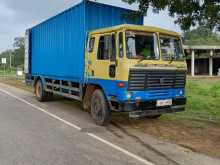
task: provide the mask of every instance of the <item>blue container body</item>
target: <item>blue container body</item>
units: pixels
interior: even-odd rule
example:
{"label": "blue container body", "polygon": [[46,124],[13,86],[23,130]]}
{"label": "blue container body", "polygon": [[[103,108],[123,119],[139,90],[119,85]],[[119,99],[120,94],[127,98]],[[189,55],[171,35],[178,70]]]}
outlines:
{"label": "blue container body", "polygon": [[133,12],[130,10],[112,6],[84,0],[79,4],[69,9],[46,21],[30,29],[30,52],[29,57],[30,67],[30,74],[34,75],[38,75],[55,79],[69,80],[81,83],[85,82],[84,81],[84,77],[85,47],[87,35],[89,31],[95,30],[100,28],[109,27],[126,23],[131,24],[143,25],[143,17],[137,20],[131,20],[125,19],[124,15]]}

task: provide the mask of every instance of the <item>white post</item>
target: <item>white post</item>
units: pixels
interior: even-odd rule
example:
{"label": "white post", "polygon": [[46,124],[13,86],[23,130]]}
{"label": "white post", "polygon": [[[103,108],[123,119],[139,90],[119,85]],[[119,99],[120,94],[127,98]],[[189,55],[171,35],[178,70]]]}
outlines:
{"label": "white post", "polygon": [[195,76],[195,52],[196,51],[192,50],[191,57],[191,76]]}
{"label": "white post", "polygon": [[209,62],[209,76],[213,76],[213,50],[210,51]]}
{"label": "white post", "polygon": [[10,52],[9,56],[10,60],[9,58],[10,62],[9,65],[11,70],[12,66],[11,59],[11,52]]}

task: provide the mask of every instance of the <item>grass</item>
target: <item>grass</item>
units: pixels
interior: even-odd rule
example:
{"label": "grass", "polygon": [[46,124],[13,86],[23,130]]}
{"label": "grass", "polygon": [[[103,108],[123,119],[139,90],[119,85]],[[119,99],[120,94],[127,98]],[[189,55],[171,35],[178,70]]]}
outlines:
{"label": "grass", "polygon": [[0,82],[13,86],[19,88],[30,91],[31,92],[33,91],[31,87],[30,86],[26,86],[24,82],[25,80],[24,81],[24,76],[17,76],[16,73],[16,69],[8,69],[5,71],[1,69],[0,70]]}
{"label": "grass", "polygon": [[180,118],[186,118],[194,120],[200,120],[209,121],[220,122],[220,78],[189,78],[187,81],[186,91],[187,101],[186,111],[181,113],[178,113],[174,115],[170,116],[163,116],[166,118],[172,118],[177,120]]}
{"label": "grass", "polygon": [[16,69],[15,68],[9,69],[5,69],[5,70],[2,68],[0,68],[0,77],[12,77],[16,76]]}
{"label": "grass", "polygon": [[191,113],[195,113],[204,117],[211,119],[220,119],[220,80],[213,80],[207,79],[199,80],[201,79],[197,80],[192,80],[188,81],[187,90],[188,103],[187,106],[188,111],[186,111],[186,115],[190,115],[190,116],[194,115]]}

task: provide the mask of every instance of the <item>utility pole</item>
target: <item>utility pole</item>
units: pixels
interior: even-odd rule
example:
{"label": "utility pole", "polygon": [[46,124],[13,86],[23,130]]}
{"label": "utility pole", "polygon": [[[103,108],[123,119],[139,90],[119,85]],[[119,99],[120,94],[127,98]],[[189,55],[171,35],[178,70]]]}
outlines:
{"label": "utility pole", "polygon": [[11,56],[11,52],[10,50],[9,57],[9,61],[10,71],[12,67]]}

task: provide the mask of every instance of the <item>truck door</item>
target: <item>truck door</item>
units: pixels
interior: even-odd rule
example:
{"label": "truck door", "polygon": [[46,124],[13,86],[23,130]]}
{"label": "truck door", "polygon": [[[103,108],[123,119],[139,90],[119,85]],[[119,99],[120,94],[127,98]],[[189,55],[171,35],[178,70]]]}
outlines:
{"label": "truck door", "polygon": [[90,78],[101,79],[116,79],[116,41],[115,34],[110,33],[108,34],[101,35],[94,37],[95,41],[94,46],[94,50],[89,52],[88,51],[87,60],[87,74],[88,74]]}

